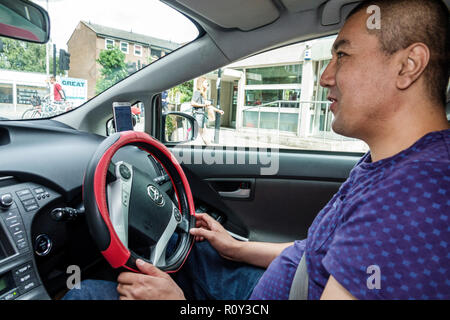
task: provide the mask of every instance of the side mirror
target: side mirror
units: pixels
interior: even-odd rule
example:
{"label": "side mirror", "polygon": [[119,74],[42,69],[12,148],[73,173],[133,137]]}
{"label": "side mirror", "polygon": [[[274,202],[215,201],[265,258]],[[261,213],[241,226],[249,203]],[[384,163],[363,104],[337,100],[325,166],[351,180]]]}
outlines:
{"label": "side mirror", "polygon": [[173,143],[171,144],[185,143],[190,141],[194,141],[197,137],[198,131],[198,125],[195,118],[185,113],[179,112],[170,112],[162,114],[162,138],[164,143]]}
{"label": "side mirror", "polygon": [[0,36],[3,36],[16,39],[39,43],[45,43],[48,41],[50,34],[50,20],[47,12],[43,8],[36,4],[26,0],[0,0]]}

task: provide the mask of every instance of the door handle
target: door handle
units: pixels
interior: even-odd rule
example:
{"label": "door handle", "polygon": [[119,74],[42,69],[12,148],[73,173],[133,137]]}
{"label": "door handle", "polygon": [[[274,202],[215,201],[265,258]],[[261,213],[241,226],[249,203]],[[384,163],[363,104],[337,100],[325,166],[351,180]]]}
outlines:
{"label": "door handle", "polygon": [[218,192],[221,197],[232,198],[242,199],[246,199],[250,198],[251,189],[242,189],[240,188],[237,190],[229,192],[225,191],[220,191]]}
{"label": "door handle", "polygon": [[253,198],[254,191],[255,179],[253,178],[211,178],[207,179],[209,186],[222,198],[234,199],[249,200]]}

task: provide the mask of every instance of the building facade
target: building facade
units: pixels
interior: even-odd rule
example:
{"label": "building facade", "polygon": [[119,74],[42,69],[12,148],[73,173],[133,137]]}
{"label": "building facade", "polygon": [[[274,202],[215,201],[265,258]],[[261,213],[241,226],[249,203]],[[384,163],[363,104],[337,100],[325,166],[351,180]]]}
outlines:
{"label": "building facade", "polygon": [[[272,130],[288,135],[302,136],[319,135],[330,132],[332,117],[326,95],[326,90],[319,85],[320,76],[325,69],[331,59],[331,47],[336,37],[328,37],[320,39],[296,44],[258,54],[231,64],[221,69],[220,104],[226,115],[222,120],[222,126],[238,129]],[[209,98],[215,102],[217,98],[217,81],[220,74],[216,71],[206,75],[210,82]]]}
{"label": "building facade", "polygon": [[88,98],[90,99],[96,95],[95,89],[96,83],[100,76],[101,65],[96,61],[99,58],[100,52],[114,46],[120,49],[125,55],[125,62],[134,66],[137,70],[152,62],[179,47],[180,45],[176,43],[140,34],[99,25],[84,21],[80,21],[69,39],[67,43],[70,55],[70,68],[68,74],[69,77],[86,79],[88,83]]}

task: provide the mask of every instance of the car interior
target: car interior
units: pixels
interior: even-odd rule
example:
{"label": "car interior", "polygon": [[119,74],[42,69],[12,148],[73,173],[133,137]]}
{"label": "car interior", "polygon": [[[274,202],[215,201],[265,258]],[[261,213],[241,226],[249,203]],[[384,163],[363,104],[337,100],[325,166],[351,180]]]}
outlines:
{"label": "car interior", "polygon": [[[196,0],[161,0],[166,4],[180,12],[194,22],[200,32],[196,39],[122,80],[76,109],[47,119],[15,120],[0,119],[0,250],[0,299],[16,299],[31,300],[60,299],[67,290],[68,265],[80,266],[83,279],[96,279],[115,280],[120,270],[111,267],[100,252],[87,221],[83,185],[88,165],[101,144],[108,136],[107,123],[113,116],[111,105],[116,101],[128,101],[131,105],[142,103],[145,109],[145,132],[155,139],[161,141],[173,152],[179,152],[177,144],[165,142],[161,92],[189,80],[239,60],[273,49],[311,39],[337,34],[346,16],[358,2],[350,0]],[[264,164],[253,164],[249,159],[258,155],[258,149],[237,148],[217,149],[215,155],[221,158],[245,159],[245,165],[212,164],[183,162],[181,166],[190,187],[196,212],[206,212],[220,222],[233,236],[242,241],[286,242],[306,238],[308,229],[314,218],[347,178],[350,171],[363,153],[280,149],[273,152],[279,158],[278,171],[275,175],[261,175]],[[114,154],[113,162],[123,161],[144,172],[147,178],[157,182],[158,188],[177,204],[175,189],[167,175],[167,170],[155,156],[135,145],[126,145]],[[194,148],[190,150],[193,160],[203,148]],[[245,196],[234,196],[244,189]]]}

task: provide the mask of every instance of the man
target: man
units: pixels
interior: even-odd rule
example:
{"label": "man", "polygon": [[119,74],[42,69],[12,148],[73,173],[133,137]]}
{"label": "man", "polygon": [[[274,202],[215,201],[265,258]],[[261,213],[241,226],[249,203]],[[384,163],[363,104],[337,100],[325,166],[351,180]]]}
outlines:
{"label": "man", "polygon": [[66,99],[66,98],[65,94],[60,84],[57,82],[55,77],[53,75],[50,79],[51,88],[51,92],[54,94],[49,96],[53,97],[53,101],[62,101]]}
{"label": "man", "polygon": [[[196,228],[190,230],[198,242],[183,268],[174,279],[150,264],[141,261],[137,264],[143,274],[123,273],[119,276],[116,296],[122,299],[174,299],[195,298],[238,299],[287,299],[301,258],[305,256],[308,276],[308,299],[450,299],[450,285],[446,273],[450,262],[448,221],[450,184],[450,131],[445,112],[445,94],[449,76],[449,41],[448,8],[439,0],[375,0],[362,2],[348,17],[333,46],[333,58],[321,78],[321,85],[329,89],[329,97],[334,118],[333,130],[339,134],[364,140],[370,146],[370,152],[363,157],[351,172],[348,179],[316,218],[309,230],[307,239],[287,244],[240,242],[230,237],[219,223],[207,215],[199,213]],[[381,29],[368,28],[371,15],[366,9],[375,4],[381,11]],[[90,291],[93,285],[86,282],[85,293]],[[116,284],[109,284],[112,293],[116,288]]]}
{"label": "man", "polygon": [[162,92],[161,95],[162,112],[165,113],[169,111],[168,106],[168,91],[166,90]]}

